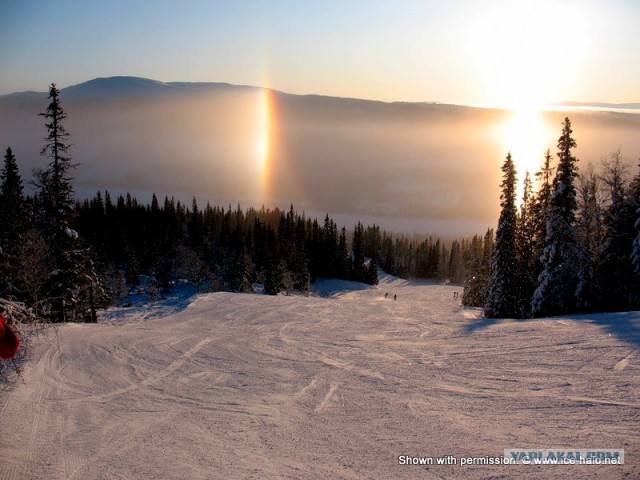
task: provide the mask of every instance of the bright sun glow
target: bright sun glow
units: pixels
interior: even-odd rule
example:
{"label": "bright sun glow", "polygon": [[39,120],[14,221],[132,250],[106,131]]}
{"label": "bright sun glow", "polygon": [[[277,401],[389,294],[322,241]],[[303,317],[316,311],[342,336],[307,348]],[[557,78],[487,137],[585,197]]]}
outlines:
{"label": "bright sun glow", "polygon": [[504,126],[502,133],[505,145],[505,150],[510,151],[516,167],[518,181],[517,188],[518,204],[522,198],[525,174],[528,171],[531,178],[539,170],[542,164],[544,152],[547,148],[548,135],[540,111],[533,109],[520,109],[512,112],[511,116]]}
{"label": "bright sun glow", "polygon": [[460,41],[475,72],[474,76],[484,89],[488,103],[512,109],[529,109],[538,107],[546,103],[570,99],[579,79],[579,72],[588,52],[590,38],[586,4],[560,0],[498,0],[487,4],[485,9],[473,18]]}
{"label": "bright sun glow", "polygon": [[511,116],[502,129],[505,156],[510,150],[518,173],[518,198],[521,202],[525,173],[532,175],[539,170],[545,150],[550,147],[541,114],[542,107],[546,104],[574,98],[573,93],[580,84],[580,70],[586,59],[589,49],[590,29],[588,20],[589,10],[588,3],[569,0],[489,0],[467,25],[466,33],[459,39],[474,73],[474,79],[485,93],[486,104],[511,110]]}

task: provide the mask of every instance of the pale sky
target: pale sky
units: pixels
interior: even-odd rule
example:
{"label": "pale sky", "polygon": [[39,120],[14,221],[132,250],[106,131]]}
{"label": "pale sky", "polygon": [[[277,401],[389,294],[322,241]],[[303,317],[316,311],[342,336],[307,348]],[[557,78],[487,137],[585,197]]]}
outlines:
{"label": "pale sky", "polygon": [[270,87],[290,93],[309,93],[383,100],[432,101],[488,105],[535,104],[562,101],[640,102],[638,83],[640,76],[640,2],[633,0],[405,0],[244,1],[108,0],[0,0],[0,94],[29,90],[44,91],[52,81],[62,88],[98,77],[129,75],[168,81],[209,81]]}

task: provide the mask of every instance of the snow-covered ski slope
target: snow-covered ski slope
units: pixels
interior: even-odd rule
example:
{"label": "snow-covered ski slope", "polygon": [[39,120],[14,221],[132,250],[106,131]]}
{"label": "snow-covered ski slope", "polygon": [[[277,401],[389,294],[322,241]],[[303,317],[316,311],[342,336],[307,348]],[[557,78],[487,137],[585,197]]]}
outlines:
{"label": "snow-covered ski slope", "polygon": [[[281,479],[599,478],[640,478],[640,312],[523,321],[479,319],[479,310],[462,308],[453,295],[460,287],[411,282],[384,276],[379,287],[348,290],[349,284],[321,282],[317,289],[329,296],[297,297],[217,293],[197,296],[163,317],[91,325],[67,324],[39,339],[33,359],[24,371],[24,381],[0,394],[0,479]],[[399,466],[398,456],[435,457],[446,455],[481,457],[502,455],[504,448],[625,448],[625,465],[465,466],[455,465]]]}

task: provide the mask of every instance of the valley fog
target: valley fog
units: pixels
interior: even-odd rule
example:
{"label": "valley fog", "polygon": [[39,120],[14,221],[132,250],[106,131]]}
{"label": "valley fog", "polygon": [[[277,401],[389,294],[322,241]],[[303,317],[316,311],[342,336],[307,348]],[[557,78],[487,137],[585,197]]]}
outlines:
{"label": "valley fog", "polygon": [[[499,210],[500,166],[510,148],[503,136],[513,114],[504,110],[424,103],[391,103],[317,96],[300,96],[256,88],[216,84],[164,84],[148,81],[134,88],[122,80],[116,88],[105,89],[105,82],[84,84],[62,90],[61,98],[68,115],[66,125],[71,136],[73,160],[80,164],[74,172],[77,198],[91,197],[99,190],[109,190],[113,196],[129,192],[146,202],[154,191],[162,198],[165,194],[189,203],[194,195],[200,203],[287,208],[292,202],[298,211],[333,214],[346,221],[367,218],[386,228],[405,231],[463,234],[476,233],[495,223]],[[640,149],[640,115],[605,111],[542,111],[544,138],[539,147],[540,163],[548,147],[554,156],[563,117],[570,115],[578,145],[579,166],[599,160],[620,149],[635,171]],[[39,155],[45,133],[44,121],[38,114],[46,109],[46,95],[31,92],[0,97],[0,146],[13,148],[23,176],[29,179],[32,169],[45,165],[47,160]]]}

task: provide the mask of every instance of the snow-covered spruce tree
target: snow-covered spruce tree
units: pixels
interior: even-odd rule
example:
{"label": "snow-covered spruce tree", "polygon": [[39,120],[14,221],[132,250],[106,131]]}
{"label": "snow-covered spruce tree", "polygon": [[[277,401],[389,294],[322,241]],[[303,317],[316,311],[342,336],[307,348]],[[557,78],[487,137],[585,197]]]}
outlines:
{"label": "snow-covered spruce tree", "polygon": [[370,258],[370,259],[367,265],[366,279],[366,283],[373,285],[377,285],[379,282],[377,270],[377,258],[374,256]]}
{"label": "snow-covered spruce tree", "polygon": [[537,267],[539,260],[536,256],[535,231],[536,227],[535,212],[535,199],[531,180],[528,172],[526,172],[524,183],[523,196],[518,222],[516,237],[517,257],[517,274],[519,278],[518,285],[519,289],[518,294],[518,310],[522,318],[526,318],[530,316],[530,311],[531,299],[537,285]]}
{"label": "snow-covered spruce tree", "polygon": [[631,258],[634,268],[635,277],[634,278],[634,285],[632,302],[634,311],[640,307],[640,171],[633,179],[630,186],[630,200],[635,206],[635,229],[636,235],[633,244]]}
{"label": "snow-covered spruce tree", "polygon": [[343,226],[340,232],[336,262],[336,278],[347,279],[351,269],[351,259],[348,252],[346,234],[346,228]]}
{"label": "snow-covered spruce tree", "polygon": [[627,167],[620,152],[615,152],[603,165],[604,171],[601,177],[608,190],[609,203],[604,215],[605,233],[602,250],[601,273],[603,288],[601,308],[608,311],[617,311],[630,309],[634,303],[632,299],[636,294],[634,287],[635,274],[632,262],[632,255],[633,243],[637,233],[635,227],[637,205],[632,192],[632,187],[627,185],[626,175]]}
{"label": "snow-covered spruce tree", "polygon": [[46,241],[50,244],[51,250],[50,262],[53,268],[44,286],[44,304],[41,309],[51,320],[60,322],[84,320],[96,321],[95,310],[108,305],[108,299],[104,293],[103,282],[94,265],[90,250],[83,247],[76,231],[71,228],[75,210],[74,193],[70,171],[77,166],[71,163],[69,152],[69,135],[64,126],[64,121],[67,117],[60,103],[58,88],[53,83],[49,90],[50,103],[46,111],[42,113],[48,133],[41,154],[50,158],[48,168],[34,171],[36,181],[40,224]]}
{"label": "snow-covered spruce tree", "polygon": [[466,253],[467,255],[465,260],[466,274],[464,285],[462,300],[462,304],[468,306],[475,306],[479,307],[484,305],[486,296],[483,283],[479,277],[479,272],[481,271],[482,257],[482,240],[480,236],[476,235],[472,239],[469,247]]}
{"label": "snow-covered spruce tree", "polygon": [[366,271],[363,242],[364,228],[360,222],[358,222],[354,229],[354,232],[352,242],[352,261],[351,280],[359,282],[366,282]]}
{"label": "snow-covered spruce tree", "polygon": [[581,287],[579,271],[576,267],[584,260],[578,245],[575,227],[577,205],[574,181],[577,175],[576,158],[571,151],[577,146],[572,134],[570,118],[564,118],[562,133],[558,141],[558,153],[559,163],[553,183],[553,192],[549,201],[546,219],[546,235],[542,261],[542,271],[538,278],[538,285],[532,300],[532,314],[536,316],[559,315],[576,311]]}
{"label": "snow-covered spruce tree", "polygon": [[51,84],[49,91],[50,104],[45,112],[40,114],[45,118],[45,125],[48,131],[41,154],[51,159],[46,169],[39,169],[34,172],[36,185],[39,189],[38,195],[41,206],[40,219],[46,237],[50,241],[54,258],[59,261],[68,249],[70,237],[67,232],[74,214],[74,192],[72,182],[71,172],[77,165],[72,163],[69,154],[70,145],[69,140],[69,135],[64,126],[64,122],[67,116],[62,107],[59,97],[59,92],[55,84]]}
{"label": "snow-covered spruce tree", "polygon": [[333,220],[327,214],[324,221],[322,250],[320,268],[318,275],[325,278],[332,278],[337,276],[338,252],[338,233],[337,226]]}
{"label": "snow-covered spruce tree", "polygon": [[279,256],[269,260],[266,267],[265,276],[264,293],[270,295],[277,295],[283,287],[283,279],[286,266]]}
{"label": "snow-covered spruce tree", "polygon": [[582,309],[594,309],[601,303],[601,284],[598,272],[602,255],[602,248],[604,233],[602,214],[602,207],[600,201],[600,185],[598,177],[593,168],[592,164],[588,164],[578,177],[577,182],[578,210],[576,227],[579,246],[585,254],[585,261],[580,267],[583,283],[582,293],[583,297],[581,305]]}
{"label": "snow-covered spruce tree", "polygon": [[16,161],[11,148],[7,148],[4,160],[4,165],[0,177],[0,267],[3,273],[0,277],[0,298],[18,298],[21,289],[17,282],[20,271],[20,261],[19,254],[23,235],[27,227],[25,199],[23,193],[23,185]]}
{"label": "snow-covered spruce tree", "polygon": [[462,249],[458,240],[454,240],[452,243],[451,252],[449,259],[448,272],[448,276],[451,283],[458,284],[463,282],[465,277],[465,273]]}
{"label": "snow-covered spruce tree", "polygon": [[534,291],[537,286],[537,281],[538,277],[542,271],[542,259],[546,238],[547,215],[552,192],[553,170],[551,164],[552,158],[550,150],[546,150],[544,157],[544,162],[542,168],[535,175],[537,181],[539,185],[538,190],[533,201],[531,218],[533,226],[533,254],[535,270],[534,272],[535,284]]}
{"label": "snow-covered spruce tree", "polygon": [[243,241],[235,252],[232,261],[232,267],[233,271],[230,283],[230,288],[232,292],[245,293],[253,293],[252,282],[253,270],[250,258],[246,251],[246,248]]}
{"label": "snow-covered spruce tree", "polygon": [[503,176],[501,200],[501,212],[496,232],[495,246],[493,251],[485,310],[491,317],[520,317],[518,295],[519,290],[518,285],[519,279],[516,237],[517,233],[517,217],[515,185],[516,181],[516,173],[514,164],[510,152],[502,167]]}
{"label": "snow-covered spruce tree", "polygon": [[97,322],[97,310],[108,306],[111,300],[105,287],[105,283],[100,275],[94,263],[90,249],[81,247],[79,238],[77,244],[64,255],[62,262],[54,273],[50,277],[46,286],[51,302],[50,318],[54,321]]}
{"label": "snow-covered spruce tree", "polygon": [[292,204],[289,212],[281,217],[279,224],[278,231],[280,249],[288,270],[283,273],[283,282],[287,291],[291,289],[308,294],[311,280],[309,266],[309,258],[305,243],[306,235],[306,221],[304,217],[297,216]]}
{"label": "snow-covered spruce tree", "polygon": [[488,229],[484,237],[474,236],[470,245],[466,260],[466,275],[462,300],[463,305],[470,306],[481,307],[486,304],[488,281],[492,255],[494,247],[493,229]]}

